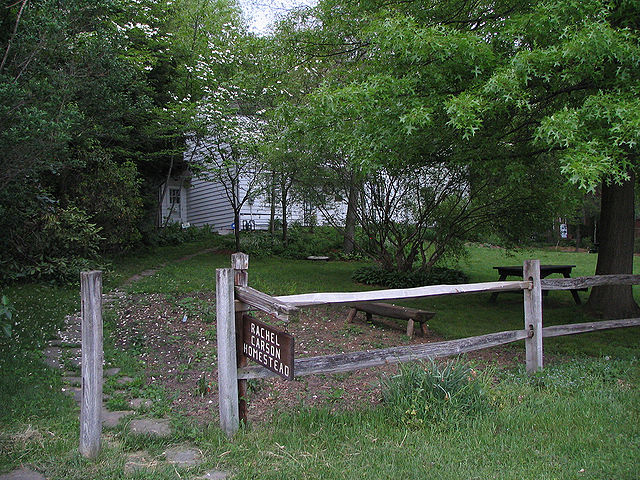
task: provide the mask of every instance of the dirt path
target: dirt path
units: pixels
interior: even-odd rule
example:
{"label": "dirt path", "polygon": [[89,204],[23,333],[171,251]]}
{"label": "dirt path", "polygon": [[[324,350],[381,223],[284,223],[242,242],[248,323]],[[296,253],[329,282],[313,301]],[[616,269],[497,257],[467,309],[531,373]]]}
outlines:
{"label": "dirt path", "polygon": [[[119,389],[116,393],[124,398],[128,405],[128,410],[110,410],[108,406],[109,394],[103,394],[102,419],[103,428],[108,429],[102,434],[108,444],[111,436],[108,430],[117,428],[124,421],[131,435],[147,435],[159,437],[171,437],[173,433],[170,418],[150,418],[148,413],[154,401],[143,398],[134,398],[128,387],[135,379],[122,375],[119,366],[106,365],[104,370],[105,384],[111,376]],[[64,384],[63,391],[73,397],[78,407],[82,401],[81,354],[81,314],[77,312],[65,318],[65,325],[58,333],[57,338],[50,341],[43,353],[45,362],[48,366],[61,372]],[[125,474],[131,474],[137,471],[152,471],[167,464],[187,469],[198,466],[206,460],[198,447],[179,442],[175,445],[170,445],[161,456],[150,456],[146,451],[122,452],[125,457],[123,470]],[[116,345],[120,343],[122,338],[130,338],[137,329],[126,321],[137,317],[122,309],[136,304],[135,297],[130,297],[122,289],[116,289],[107,294],[103,294],[103,306],[117,310],[119,319],[118,324],[127,327],[117,331]],[[37,472],[28,468],[23,468],[0,476],[0,480],[8,479],[40,480],[45,478]],[[211,478],[224,479],[228,477],[228,472],[215,469],[200,475],[191,475],[187,478],[198,479]],[[146,270],[129,278],[123,285],[127,285],[154,274],[169,263],[165,263],[153,269]],[[185,261],[202,254],[211,252],[215,249],[208,249],[178,258],[175,262]],[[145,381],[150,384],[154,379],[148,366]],[[148,325],[152,319],[146,315],[141,321]],[[151,337],[150,333],[143,333],[142,340]],[[149,347],[158,348],[159,344],[149,342]]]}

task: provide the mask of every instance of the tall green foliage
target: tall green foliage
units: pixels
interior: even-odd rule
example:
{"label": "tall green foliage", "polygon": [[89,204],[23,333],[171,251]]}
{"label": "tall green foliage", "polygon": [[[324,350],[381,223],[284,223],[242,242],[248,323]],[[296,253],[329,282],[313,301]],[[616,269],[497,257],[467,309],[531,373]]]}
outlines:
{"label": "tall green foliage", "polygon": [[[213,36],[222,36],[222,24],[238,17],[234,1],[207,2],[199,0],[161,2],[154,0],[73,0],[63,3],[50,0],[7,2],[0,11],[0,154],[0,262],[3,266],[0,281],[18,277],[65,277],[61,265],[76,265],[78,257],[92,258],[102,251],[122,251],[139,244],[142,218],[154,218],[159,186],[169,173],[181,170],[185,133],[196,129],[195,105],[218,80],[195,75],[194,69],[211,47]],[[92,244],[86,248],[68,240],[77,234]],[[57,233],[47,239],[41,233],[54,226]]]}
{"label": "tall green foliage", "polygon": [[[360,248],[380,261],[385,268],[403,271],[414,267],[429,268],[464,241],[482,230],[499,230],[510,240],[520,240],[541,227],[554,210],[554,198],[539,202],[545,193],[557,189],[561,182],[553,156],[535,156],[533,146],[504,137],[501,132],[512,122],[508,113],[493,116],[494,131],[487,135],[461,138],[450,117],[451,98],[484,83],[509,57],[510,52],[493,39],[503,28],[504,18],[521,8],[511,2],[495,2],[491,8],[479,3],[450,1],[426,2],[347,2],[333,0],[320,2],[316,9],[294,18],[286,31],[299,51],[300,64],[311,70],[319,68],[324,71],[324,81],[301,101],[290,102],[286,114],[295,127],[289,129],[294,137],[303,136],[315,156],[316,177],[328,177],[343,198],[347,198],[353,182],[357,182],[357,219],[369,238]],[[525,128],[516,135],[530,135],[530,128]]]}
{"label": "tall green foliage", "polygon": [[[452,124],[461,130],[465,136],[484,136],[497,131],[509,141],[528,144],[533,150],[559,160],[559,167],[569,180],[584,190],[594,192],[599,186],[601,194],[601,218],[598,241],[600,245],[596,275],[632,273],[634,242],[634,185],[639,162],[640,118],[640,3],[632,1],[585,1],[561,0],[536,2],[524,11],[507,19],[497,39],[510,53],[507,61],[482,83],[452,98],[448,109]],[[588,307],[594,313],[612,318],[635,317],[640,311],[629,286],[607,286],[592,289]],[[495,116],[511,116],[509,128],[496,128]],[[517,135],[526,130],[527,136]]]}

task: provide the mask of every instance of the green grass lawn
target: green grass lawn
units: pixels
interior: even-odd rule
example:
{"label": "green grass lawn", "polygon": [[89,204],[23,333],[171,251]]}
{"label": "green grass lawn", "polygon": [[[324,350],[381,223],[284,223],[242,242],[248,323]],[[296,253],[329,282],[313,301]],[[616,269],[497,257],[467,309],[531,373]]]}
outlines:
{"label": "green grass lawn", "polygon": [[[430,321],[430,328],[436,333],[446,338],[460,338],[488,333],[523,328],[523,303],[521,294],[506,293],[500,295],[495,303],[488,303],[489,294],[474,294],[434,297],[402,302],[406,305],[422,308],[436,312],[436,316]],[[351,274],[364,263],[358,262],[314,262],[303,260],[285,260],[277,258],[250,258],[249,285],[272,295],[287,295],[296,293],[371,290],[375,287],[353,283]],[[468,255],[455,266],[465,272],[472,283],[498,280],[494,265],[521,265],[525,259],[539,259],[544,264],[574,264],[573,276],[593,275],[597,258],[595,254],[566,252],[536,249],[512,253],[502,249],[471,246]],[[215,289],[215,269],[230,266],[230,255],[204,254],[183,262],[170,264],[153,275],[127,287],[133,293],[183,293]],[[556,354],[612,355],[630,358],[637,356],[637,347],[640,343],[640,329],[622,329],[545,340],[545,351]],[[544,301],[543,312],[545,326],[588,321],[582,306],[575,305],[573,298],[568,291],[551,291]],[[633,287],[636,297],[640,302],[640,287]],[[640,261],[636,260],[635,272],[640,274]],[[585,303],[588,294],[581,291],[580,296]]]}
{"label": "green grass lawn", "polygon": [[[65,314],[79,310],[79,288],[30,283],[1,290],[16,306],[17,338],[0,346],[0,475],[25,463],[45,473],[46,479],[161,479],[194,478],[206,469],[219,468],[233,472],[236,479],[264,479],[318,478],[329,479],[523,479],[635,479],[640,468],[640,365],[637,360],[640,328],[626,329],[545,340],[545,351],[563,358],[534,377],[525,376],[522,368],[497,371],[495,384],[487,394],[487,410],[472,415],[462,410],[455,415],[443,415],[440,422],[419,424],[407,420],[412,413],[399,414],[385,404],[376,408],[354,405],[352,411],[334,412],[303,407],[276,415],[272,422],[251,425],[229,441],[218,428],[214,417],[210,426],[196,425],[176,414],[171,418],[176,432],[165,440],[132,437],[123,427],[106,432],[103,452],[96,461],[85,460],[78,455],[78,412],[71,399],[61,393],[60,375],[43,366],[39,349],[61,324]],[[168,263],[154,275],[123,288],[132,292],[172,294],[214,290],[215,269],[230,265],[229,256],[208,253],[175,263],[176,259],[208,247],[200,243],[117,260],[105,279],[106,289],[113,288],[138,271]],[[430,329],[449,339],[522,327],[522,296],[502,293],[495,304],[488,303],[488,293],[423,299],[407,303],[436,311]],[[373,288],[352,283],[351,274],[361,263],[300,261],[250,258],[249,285],[271,294],[290,294],[317,291],[349,291]],[[475,282],[497,280],[494,265],[519,265],[526,258],[538,258],[544,263],[575,264],[574,276],[594,274],[596,255],[535,250],[510,255],[500,249],[471,247],[468,256],[457,265]],[[152,455],[160,456],[168,444],[194,444],[206,455],[207,463],[192,473],[167,467],[154,471],[123,475],[124,454],[144,448]],[[567,292],[551,292],[544,302],[544,324],[581,322],[586,317]],[[120,364],[130,376],[140,375],[140,362],[133,352],[117,352],[107,338],[106,359]],[[154,391],[158,398],[171,393]],[[160,403],[167,412],[170,402]]]}

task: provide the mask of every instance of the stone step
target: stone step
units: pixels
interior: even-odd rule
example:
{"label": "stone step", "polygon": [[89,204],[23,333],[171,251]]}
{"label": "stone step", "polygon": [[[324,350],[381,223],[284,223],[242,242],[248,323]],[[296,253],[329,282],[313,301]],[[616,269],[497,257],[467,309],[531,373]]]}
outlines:
{"label": "stone step", "polygon": [[136,413],[130,410],[118,411],[110,411],[104,408],[102,410],[102,422],[103,426],[109,428],[113,428],[117,427],[122,419],[127,416]]}
{"label": "stone step", "polygon": [[172,431],[169,420],[167,419],[151,419],[143,418],[141,419],[133,419],[129,425],[131,433],[136,434],[149,434],[161,437],[166,437],[171,435]]}
{"label": "stone step", "polygon": [[165,458],[167,462],[178,467],[187,468],[197,466],[204,462],[203,454],[198,449],[191,447],[179,447],[173,447],[165,451]]}
{"label": "stone step", "polygon": [[0,480],[47,480],[43,475],[28,468],[21,468],[5,474],[0,475]]}
{"label": "stone step", "polygon": [[225,480],[229,477],[230,473],[228,472],[215,470],[211,470],[207,472],[202,476],[196,478],[199,480],[199,479],[206,480]]}
{"label": "stone step", "polygon": [[145,408],[149,408],[153,405],[153,401],[148,399],[140,398],[133,398],[129,403],[132,408],[136,409]]}

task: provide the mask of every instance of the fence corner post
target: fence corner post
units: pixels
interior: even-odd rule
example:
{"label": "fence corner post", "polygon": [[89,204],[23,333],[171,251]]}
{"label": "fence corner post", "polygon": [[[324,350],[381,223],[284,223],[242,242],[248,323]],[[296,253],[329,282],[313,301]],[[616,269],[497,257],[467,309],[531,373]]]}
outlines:
{"label": "fence corner post", "polygon": [[[248,279],[249,257],[247,254],[239,252],[232,254],[231,265],[234,270],[234,285],[244,287],[248,286]],[[236,358],[238,367],[243,367],[247,365],[247,357],[243,354],[242,347],[243,317],[244,312],[248,310],[248,305],[236,300],[235,311],[235,315],[237,342],[237,356]],[[247,393],[247,380],[238,380],[238,398],[239,420],[246,424],[247,422],[247,405],[246,401]]]}
{"label": "fence corner post", "polygon": [[532,282],[532,289],[524,289],[524,318],[525,328],[529,333],[529,337],[525,339],[526,359],[526,369],[527,373],[532,374],[543,368],[543,349],[542,330],[543,326],[542,303],[542,296],[540,270],[540,260],[526,260],[523,265],[523,280]]}
{"label": "fence corner post", "polygon": [[85,458],[93,458],[97,457],[101,449],[102,415],[103,365],[103,330],[102,307],[102,272],[98,271],[80,272],[81,286],[81,308],[82,312],[81,327],[81,354],[82,396],[80,416],[80,430],[79,451]]}
{"label": "fence corner post", "polygon": [[216,269],[216,308],[217,330],[218,368],[219,402],[220,424],[222,429],[229,436],[233,436],[239,428],[238,405],[238,395],[236,353],[235,312],[234,303],[234,270],[230,268]]}

